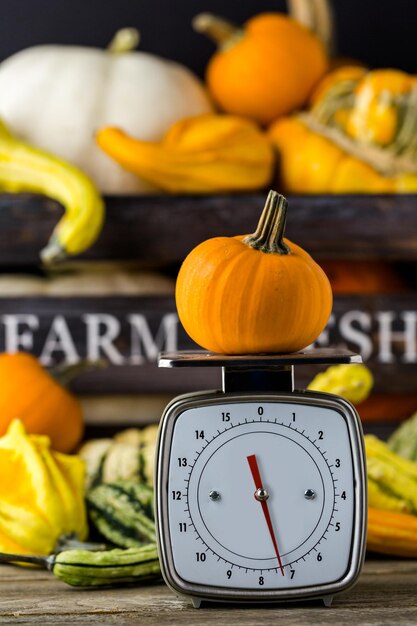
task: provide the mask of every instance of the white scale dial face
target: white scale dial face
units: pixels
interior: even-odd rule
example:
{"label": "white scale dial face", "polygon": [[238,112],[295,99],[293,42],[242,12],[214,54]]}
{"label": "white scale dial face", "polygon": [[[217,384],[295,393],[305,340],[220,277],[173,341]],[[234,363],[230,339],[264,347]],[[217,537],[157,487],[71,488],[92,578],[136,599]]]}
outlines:
{"label": "white scale dial face", "polygon": [[280,589],[330,583],[341,579],[348,569],[352,539],[354,511],[354,487],[352,453],[346,421],[342,414],[333,409],[297,403],[267,402],[249,402],[212,404],[184,410],[175,422],[169,461],[168,506],[170,537],[174,567],[180,577],[189,582],[224,588],[259,589]]}

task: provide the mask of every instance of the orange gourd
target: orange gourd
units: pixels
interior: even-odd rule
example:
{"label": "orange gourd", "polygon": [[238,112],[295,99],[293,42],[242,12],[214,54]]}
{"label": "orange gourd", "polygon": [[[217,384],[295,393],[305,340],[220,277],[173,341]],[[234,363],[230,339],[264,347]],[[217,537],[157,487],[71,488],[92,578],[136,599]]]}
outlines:
{"label": "orange gourd", "polygon": [[19,418],[23,423],[27,432],[31,434],[43,434],[50,437],[52,449],[62,452],[71,452],[80,441],[83,433],[83,417],[80,403],[70,392],[65,389],[46,372],[34,356],[22,352],[14,354],[0,353],[0,437],[5,433],[9,425],[14,418]]}
{"label": "orange gourd", "polygon": [[219,49],[210,60],[207,68],[206,79],[212,96],[221,109],[227,112],[249,117],[263,124],[268,124],[279,116],[289,113],[304,104],[315,86],[325,73],[329,64],[324,46],[315,34],[286,15],[275,13],[265,13],[253,17],[241,28],[236,27],[225,20],[209,14],[198,15],[193,22],[194,28],[212,38],[218,44]]}
{"label": "orange gourd", "polygon": [[100,130],[96,137],[98,145],[124,168],[136,174],[156,187],[171,193],[217,193],[233,191],[246,191],[264,188],[272,178],[274,166],[274,149],[266,136],[252,121],[238,116],[211,114],[206,114],[181,119],[172,125],[162,140],[157,142],[144,141],[131,137],[118,128],[107,127]]}
{"label": "orange gourd", "polygon": [[368,522],[367,549],[373,552],[412,558],[417,558],[417,517],[411,514],[396,512],[384,511],[369,507],[368,512]]}
{"label": "orange gourd", "polygon": [[275,191],[270,191],[256,231],[253,235],[209,239],[197,246],[186,258],[179,272],[176,288],[176,301],[179,317],[183,326],[192,339],[202,347],[215,352],[232,354],[293,352],[304,348],[315,340],[325,327],[331,312],[332,304],[332,294],[329,282],[324,272],[301,247],[283,238],[286,218],[287,200]]}

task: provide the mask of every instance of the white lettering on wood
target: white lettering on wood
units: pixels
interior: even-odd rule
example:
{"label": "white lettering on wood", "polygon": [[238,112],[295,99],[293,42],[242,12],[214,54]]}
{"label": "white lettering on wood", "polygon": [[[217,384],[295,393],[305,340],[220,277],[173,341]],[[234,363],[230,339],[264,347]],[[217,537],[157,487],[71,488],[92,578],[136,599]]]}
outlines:
{"label": "white lettering on wood", "polygon": [[[10,353],[15,353],[22,349],[25,351],[32,351],[34,342],[33,332],[39,328],[39,319],[36,315],[28,314],[5,314],[1,318],[5,328],[5,334],[4,351]],[[20,333],[19,332],[20,325],[25,325],[29,328]]]}
{"label": "white lettering on wood", "polygon": [[[357,347],[358,351],[362,356],[363,360],[366,361],[372,354],[373,350],[373,346],[371,338],[368,333],[370,333],[372,325],[371,316],[367,313],[357,310],[352,310],[342,315],[339,322],[339,330],[341,338]],[[358,325],[360,328],[355,327],[354,324]]]}
{"label": "white lettering on wood", "polygon": [[50,328],[42,351],[40,355],[40,360],[44,366],[50,366],[54,364],[52,356],[54,352],[59,352],[64,354],[66,364],[72,364],[76,363],[80,360],[80,356],[78,354],[65,318],[61,315],[54,317]]}
{"label": "white lettering on wood", "polygon": [[379,324],[379,347],[378,360],[382,363],[394,363],[396,359],[393,349],[394,346],[399,344],[404,347],[404,354],[403,361],[409,363],[413,363],[417,362],[416,347],[416,331],[417,313],[414,311],[401,312],[400,317],[404,323],[404,331],[393,331],[393,325],[396,320],[396,314],[392,311],[383,311],[376,313],[375,317]]}
{"label": "white lettering on wood", "polygon": [[141,314],[133,314],[128,316],[128,320],[131,325],[131,352],[130,363],[133,365],[140,365],[147,361],[156,361],[161,350],[174,351],[178,350],[178,327],[179,319],[177,313],[171,313],[163,316],[154,340],[145,316]]}
{"label": "white lettering on wood", "polygon": [[99,360],[103,355],[109,359],[110,363],[117,365],[123,365],[125,361],[122,355],[112,342],[119,337],[121,326],[119,320],[113,315],[101,313],[102,314],[86,314],[81,317],[86,325],[86,358],[93,361]]}

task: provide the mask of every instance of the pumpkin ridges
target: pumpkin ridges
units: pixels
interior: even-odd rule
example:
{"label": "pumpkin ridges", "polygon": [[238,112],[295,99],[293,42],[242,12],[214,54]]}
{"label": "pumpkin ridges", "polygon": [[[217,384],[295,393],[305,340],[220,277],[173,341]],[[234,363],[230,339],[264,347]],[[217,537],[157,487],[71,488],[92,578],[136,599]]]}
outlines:
{"label": "pumpkin ridges", "polygon": [[[270,315],[270,311],[275,309],[273,302],[277,297],[279,299],[281,323],[284,328],[291,324],[291,319],[295,320],[296,316],[289,306],[289,294],[286,286],[293,283],[293,277],[289,264],[280,259],[279,267],[280,281],[276,281],[277,286],[273,294],[273,297],[271,302],[264,298],[261,300],[258,314],[261,320],[265,316]],[[263,283],[261,287],[262,291],[266,288],[269,274],[273,271],[277,272],[277,267],[274,268],[273,258],[265,258],[262,270],[262,279]],[[282,337],[281,342],[289,341],[287,337]],[[292,294],[296,301],[297,295],[291,290]],[[295,257],[292,257],[290,263],[293,263]],[[284,288],[281,290],[281,283],[284,283]],[[281,351],[286,351],[285,344]],[[274,327],[274,338],[276,336]],[[285,279],[281,276],[285,274]],[[285,261],[287,260],[285,255]]]}
{"label": "pumpkin ridges", "polygon": [[[316,294],[322,292],[323,284],[328,284],[326,279],[322,281],[316,266],[314,271],[308,264],[306,267],[302,259],[297,254],[293,253],[290,263],[280,263],[288,277],[284,284],[288,285],[286,292],[286,303],[283,308],[287,313],[287,323],[289,327],[292,324],[299,329],[297,338],[300,344],[304,347],[312,342],[323,329],[323,323],[319,324],[323,317],[329,318],[331,310],[331,290],[329,285],[327,297],[327,306],[324,310],[324,303],[321,298],[317,298]],[[303,324],[307,314],[310,318],[310,332],[306,332],[305,326]],[[313,289],[310,281],[312,277],[315,284]],[[306,273],[310,274],[307,280]],[[285,352],[290,348],[284,348]],[[296,303],[295,309],[293,302]]]}
{"label": "pumpkin ridges", "polygon": [[219,294],[218,298],[214,293],[208,308],[211,319],[218,319],[218,324],[214,326],[213,333],[213,339],[217,347],[216,351],[221,352],[225,350],[228,351],[227,345],[222,345],[221,338],[229,324],[228,313],[234,308],[233,293],[230,283],[233,279],[233,272],[238,265],[243,274],[244,268],[241,266],[244,265],[244,250],[240,250],[236,247],[231,253],[229,258],[222,265],[222,270],[217,279],[213,276],[216,287],[216,292],[219,287]]}
{"label": "pumpkin ridges", "polygon": [[[319,289],[321,292],[326,284],[328,287],[327,301],[330,303],[328,313],[328,318],[331,313],[333,299],[331,286],[326,275],[320,266],[318,266],[313,273],[311,266],[308,266],[308,270],[310,274],[310,280],[306,281],[309,286],[313,296]],[[315,322],[314,327],[315,329],[312,335],[319,336],[323,329],[321,322],[323,302],[319,301],[309,307],[311,315],[314,315]],[[313,281],[315,283],[314,288],[309,281]]]}
{"label": "pumpkin ridges", "polygon": [[[217,238],[205,241],[194,249],[185,260],[178,275],[176,294],[178,314],[185,329],[195,341],[208,350],[232,354],[267,352],[292,352],[304,348],[315,340],[325,326],[331,311],[332,302],[330,285],[324,273],[308,254],[296,245],[284,240],[291,250],[289,254],[263,251],[263,232],[267,239],[272,232],[277,238],[279,229],[274,228],[274,220],[281,220],[280,212],[271,211],[268,201],[260,221],[261,241],[256,237]],[[250,242],[254,240],[262,246],[260,250],[254,249]],[[317,309],[317,319],[312,318],[311,308]],[[315,273],[316,279],[312,281],[311,272]]]}
{"label": "pumpkin ridges", "polygon": [[[242,327],[242,317],[245,311],[239,306],[234,294],[235,278],[233,274],[235,266],[239,264],[240,275],[244,278],[245,282],[242,285],[242,293],[244,294],[249,291],[246,296],[247,300],[246,304],[252,311],[253,305],[250,299],[252,293],[251,289],[247,290],[246,286],[251,286],[257,283],[257,275],[259,271],[259,267],[253,264],[251,259],[246,254],[246,249],[242,246],[241,250],[236,252],[233,265],[230,262],[227,268],[227,272],[223,274],[224,286],[222,290],[221,304],[219,312],[230,311],[230,304],[235,318],[235,322],[232,326],[224,314],[222,314],[222,323],[219,328],[220,332],[218,343],[222,352],[225,348],[228,353],[232,348],[228,349],[224,341],[220,340],[226,336],[231,347],[240,341],[240,330]],[[253,326],[256,322],[254,314]],[[245,347],[243,346],[241,351],[245,352]]]}
{"label": "pumpkin ridges", "polygon": [[[223,250],[224,256],[223,262],[215,264],[214,270],[207,277],[207,285],[198,287],[204,296],[198,298],[200,306],[196,309],[189,307],[190,318],[188,323],[192,324],[194,320],[197,322],[197,330],[198,336],[206,336],[206,325],[205,321],[207,318],[220,320],[220,324],[229,321],[224,318],[223,311],[224,301],[211,293],[213,284],[217,286],[220,282],[224,283],[227,279],[225,272],[230,264],[230,257],[233,256],[233,263],[237,264],[245,249],[239,250],[239,247],[232,244],[232,251],[230,248],[230,239],[226,238],[215,238],[210,241],[210,248],[205,256],[202,252],[200,265],[194,268],[194,273],[201,281],[201,266],[204,265],[206,272],[212,265],[211,258]],[[218,341],[213,336],[211,350],[221,352],[222,348]],[[178,311],[181,319],[183,320],[180,309]],[[216,333],[216,328],[213,328],[212,333]],[[191,335],[194,340],[196,339]]]}
{"label": "pumpkin ridges", "polygon": [[[234,270],[236,265],[240,265],[239,271],[245,278],[245,284],[250,286],[256,281],[258,290],[267,292],[264,282],[275,269],[271,260],[271,268],[265,268],[265,264],[269,264],[268,259],[273,256],[254,250],[249,257],[243,257],[245,249],[242,245],[242,253],[234,251],[233,260],[225,273],[224,269],[227,259],[222,263],[212,277],[216,287],[216,294],[222,294],[209,298],[208,291],[203,298],[204,306],[195,312],[195,318],[199,320],[199,326],[194,334],[189,333],[193,339],[205,347],[202,337],[206,337],[205,318],[218,320],[218,326],[213,323],[213,330],[210,330],[210,349],[219,352],[234,353],[233,344],[238,340],[242,343],[241,352],[253,352],[255,343],[261,341],[261,337],[256,335],[253,328],[243,328],[239,320],[242,316],[242,309],[248,308],[253,311],[252,320],[253,327],[259,323],[259,319],[268,320],[270,310],[274,308],[273,299],[262,299],[255,304],[247,297],[244,308],[234,294],[231,298],[235,281]],[[282,305],[282,322],[284,326],[289,325],[294,318],[301,318],[306,312],[306,306],[309,311],[314,308],[318,311],[313,334],[306,335],[301,332],[301,338],[306,344],[315,339],[312,335],[320,328],[316,335],[323,329],[317,321],[324,315],[320,302],[302,304],[296,313],[289,307],[292,298],[302,302],[304,289],[299,289],[298,283],[293,279],[294,268],[282,263],[279,271],[287,274],[287,279],[281,282],[292,284],[291,289],[279,291],[278,298]],[[295,257],[291,260],[292,265],[299,266],[300,260],[299,247],[286,240],[290,248],[294,250]],[[187,328],[188,320],[182,316],[182,309],[178,308],[182,324]],[[243,344],[240,334],[251,336],[251,341]],[[289,342],[286,337],[279,339],[285,344],[282,350],[286,352]],[[253,260],[261,255],[264,265]],[[304,250],[303,257],[311,258]],[[189,311],[191,316],[194,307],[190,306]],[[268,337],[268,343],[273,343],[273,339]],[[241,285],[241,293],[246,290]],[[207,265],[207,256],[203,262]],[[224,311],[229,311],[228,315],[224,315]],[[255,278],[251,278],[252,270]],[[265,351],[264,346],[259,349]],[[232,303],[233,309],[229,310]],[[219,340],[223,335],[223,341]],[[218,251],[214,250],[213,255]]]}

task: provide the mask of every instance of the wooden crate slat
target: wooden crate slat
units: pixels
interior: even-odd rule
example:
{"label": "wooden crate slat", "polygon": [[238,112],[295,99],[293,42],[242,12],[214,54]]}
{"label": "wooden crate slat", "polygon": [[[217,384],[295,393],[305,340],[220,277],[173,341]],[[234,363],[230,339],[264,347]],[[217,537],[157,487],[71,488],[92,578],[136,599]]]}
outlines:
{"label": "wooden crate slat", "polygon": [[[113,363],[108,368],[91,372],[80,377],[73,386],[77,391],[85,393],[173,393],[189,390],[217,387],[220,383],[219,372],[202,368],[187,372],[157,369],[155,363],[159,349],[187,349],[195,347],[178,322],[174,299],[168,296],[121,297],[23,298],[0,298],[0,351],[7,350],[25,349],[41,356],[46,365],[66,359],[101,357],[103,351],[97,348],[101,335],[107,336],[107,355]],[[321,337],[321,345],[347,345],[365,355],[376,379],[376,390],[381,393],[415,393],[417,377],[417,294],[412,292],[407,294],[335,297],[333,316],[325,335]],[[297,370],[297,384],[303,386],[319,368],[303,367]]]}
{"label": "wooden crate slat", "polygon": [[[102,234],[94,246],[82,258],[93,260],[136,260],[142,263],[167,264],[180,262],[195,245],[210,237],[249,233],[254,231],[266,194],[188,197],[180,196],[115,196],[106,198],[107,219]],[[291,196],[287,236],[306,248],[317,259],[368,259],[417,260],[417,195],[360,195],[356,196]],[[62,214],[62,209],[58,203],[44,197],[28,194],[0,194],[0,266],[17,267],[39,265],[39,252],[46,243]]]}

